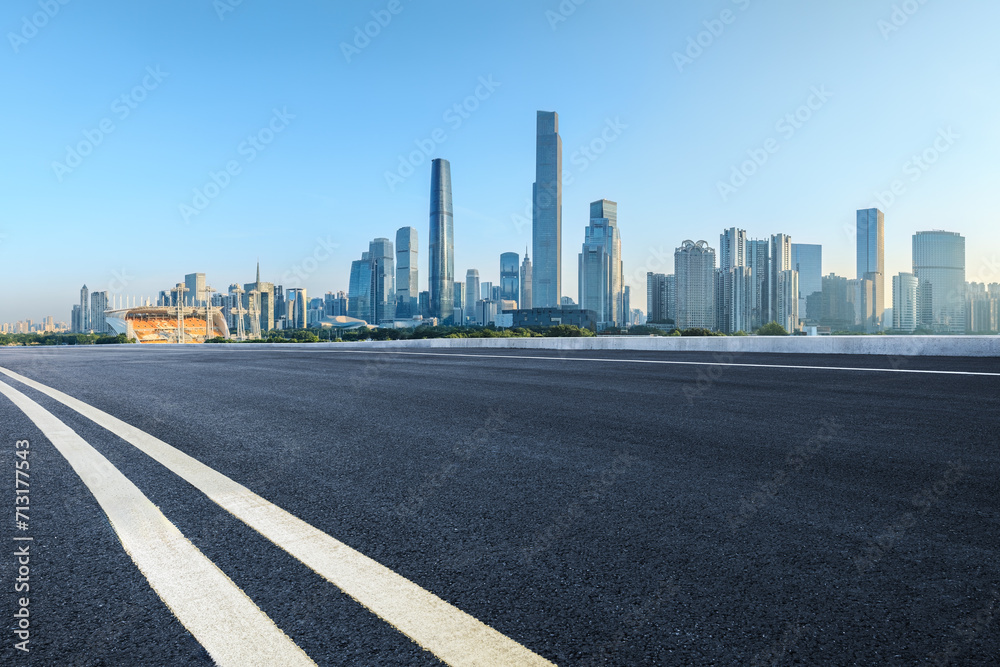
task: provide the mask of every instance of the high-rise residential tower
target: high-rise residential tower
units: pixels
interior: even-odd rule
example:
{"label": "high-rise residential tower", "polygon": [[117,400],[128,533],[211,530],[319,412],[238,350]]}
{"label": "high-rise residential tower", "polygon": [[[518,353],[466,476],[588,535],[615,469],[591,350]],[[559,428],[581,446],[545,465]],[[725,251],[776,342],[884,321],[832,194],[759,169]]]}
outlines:
{"label": "high-rise residential tower", "polygon": [[770,313],[770,281],[769,277],[770,265],[770,244],[767,239],[761,240],[749,240],[748,245],[748,252],[747,265],[751,270],[751,329],[756,330],[773,319]]}
{"label": "high-rise residential tower", "polygon": [[79,318],[77,332],[80,333],[85,333],[90,330],[90,304],[88,287],[85,283],[80,291],[80,311],[77,318]]}
{"label": "high-rise residential tower", "polygon": [[436,159],[432,161],[430,207],[429,255],[429,292],[431,316],[438,318],[441,323],[452,318],[454,311],[453,299],[454,267],[454,232],[451,173],[449,160]]}
{"label": "high-rise residential tower", "polygon": [[769,321],[780,321],[780,307],[779,298],[781,294],[779,287],[779,277],[782,272],[793,269],[791,257],[791,237],[784,234],[776,234],[771,237],[768,284],[769,292]]}
{"label": "high-rise residential tower", "polygon": [[716,258],[715,251],[704,241],[695,242],[687,240],[675,252],[675,268],[677,296],[677,304],[676,327],[682,330],[692,328],[716,329],[715,290]]}
{"label": "high-rise residential tower", "polygon": [[521,277],[519,307],[522,309],[531,309],[533,305],[532,287],[533,269],[527,248],[521,267],[520,279]]}
{"label": "high-rise residential tower", "polygon": [[396,299],[395,318],[400,319],[408,319],[418,314],[418,241],[417,230],[412,227],[402,227],[396,233]]}
{"label": "high-rise residential tower", "polygon": [[558,113],[538,111],[536,119],[536,179],[533,185],[532,208],[533,271],[532,282],[532,306],[538,308],[559,308],[561,304],[561,243],[562,201],[562,144],[558,126]]}
{"label": "high-rise residential tower", "polygon": [[916,233],[912,240],[912,251],[913,273],[919,281],[921,298],[921,325],[940,333],[965,334],[966,320],[966,240],[961,234],[947,231],[926,231]]}
{"label": "high-rise residential tower", "polygon": [[617,224],[617,203],[607,200],[601,200],[590,204],[590,222],[579,258],[579,308],[596,312],[599,329],[621,325],[624,321],[623,308],[623,293],[624,281],[621,254],[621,239]]}
{"label": "high-rise residential tower", "polygon": [[719,268],[727,270],[748,265],[749,242],[746,231],[734,227],[723,232],[720,237]]}
{"label": "high-rise residential tower", "polygon": [[857,279],[871,281],[872,285],[870,291],[865,289],[865,298],[870,299],[873,303],[864,305],[864,311],[868,314],[864,323],[866,332],[873,333],[884,329],[885,293],[884,233],[884,213],[876,208],[857,210]]}
{"label": "high-rise residential tower", "polygon": [[504,300],[518,301],[520,297],[519,291],[519,268],[520,258],[518,254],[513,252],[500,254],[500,298]]}

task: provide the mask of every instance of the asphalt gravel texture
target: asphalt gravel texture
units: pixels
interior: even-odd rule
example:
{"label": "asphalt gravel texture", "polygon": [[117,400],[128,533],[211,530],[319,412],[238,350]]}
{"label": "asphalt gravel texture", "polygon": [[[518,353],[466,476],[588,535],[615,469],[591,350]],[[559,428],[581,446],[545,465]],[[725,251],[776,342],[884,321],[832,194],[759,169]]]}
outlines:
{"label": "asphalt gravel texture", "polygon": [[[613,352],[391,350],[282,345],[270,346],[2,348],[0,366],[61,390],[173,445],[559,665],[996,665],[1000,644],[1000,377],[843,370],[868,368],[1000,372],[1000,359],[849,357],[845,356]],[[12,403],[0,396],[0,472],[5,510],[0,539],[14,545],[14,442],[31,440],[31,653],[14,650],[15,556],[0,556],[0,611],[6,619],[0,662],[15,665],[208,665],[212,660],[151,589],[124,550],[96,501],[62,456]],[[37,391],[0,376],[61,419],[110,460],[320,665],[438,665],[437,659],[128,443]]]}

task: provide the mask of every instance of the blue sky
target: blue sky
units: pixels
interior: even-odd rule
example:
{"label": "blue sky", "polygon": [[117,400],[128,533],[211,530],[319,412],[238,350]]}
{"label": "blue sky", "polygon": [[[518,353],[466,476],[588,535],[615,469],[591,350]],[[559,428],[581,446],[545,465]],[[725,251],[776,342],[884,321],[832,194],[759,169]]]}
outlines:
{"label": "blue sky", "polygon": [[[576,263],[591,200],[617,200],[626,276],[638,307],[645,308],[645,271],[671,272],[673,249],[686,239],[706,239],[716,248],[720,230],[737,225],[758,238],[782,231],[798,242],[824,245],[824,270],[854,278],[854,210],[880,204],[886,215],[887,272],[910,270],[910,236],[920,229],[947,229],[967,236],[969,279],[1000,282],[1000,233],[996,200],[1000,138],[1000,49],[994,40],[1000,5],[992,0],[907,0],[653,2],[596,0],[474,2],[189,0],[178,2],[7,0],[0,11],[0,67],[7,92],[0,113],[0,282],[0,321],[68,317],[81,285],[132,295],[153,295],[198,270],[218,289],[251,280],[259,257],[263,279],[308,288],[310,297],[347,288],[350,264],[372,239],[411,225],[420,231],[420,283],[426,285],[429,163],[436,156],[452,161],[457,275],[476,267],[485,281],[499,278],[499,253],[530,246],[530,225],[518,224],[532,193],[535,110],[558,111],[564,147],[563,294],[577,298]],[[421,144],[430,152],[401,182],[386,182]],[[385,23],[367,43],[353,40],[376,17]],[[731,180],[741,165],[751,176]]]}

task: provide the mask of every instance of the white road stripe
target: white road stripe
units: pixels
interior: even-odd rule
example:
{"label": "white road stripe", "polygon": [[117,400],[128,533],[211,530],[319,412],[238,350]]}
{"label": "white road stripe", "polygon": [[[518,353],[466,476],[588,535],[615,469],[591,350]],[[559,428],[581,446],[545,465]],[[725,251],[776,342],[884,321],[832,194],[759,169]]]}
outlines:
{"label": "white road stripe", "polygon": [[[259,609],[250,598],[172,524],[138,488],[103,456],[64,423],[31,399],[4,382],[0,382],[0,392],[14,403],[43,433],[66,459],[93,494],[110,521],[124,548],[157,594],[176,617],[202,645],[218,665],[239,667],[246,665],[316,665],[313,661]],[[233,641],[234,636],[242,637],[242,641]]]}
{"label": "white road stripe", "polygon": [[848,371],[857,372],[921,374],[968,376],[1000,377],[1000,372],[982,372],[918,369],[905,369],[850,367],[738,363],[727,362],[663,360],[544,356],[540,355],[513,355],[458,353],[413,352],[391,350],[367,350],[345,349],[335,351],[340,354],[373,354],[478,358],[533,360],[573,361],[592,362],[673,365],[702,366],[720,366],[724,367],[808,370]]}
{"label": "white road stripe", "polygon": [[200,490],[223,508],[306,565],[445,663],[456,667],[489,666],[529,667],[554,664],[414,583],[250,491],[245,487],[168,444],[104,412],[68,395],[1,367],[0,372],[47,395],[95,422],[133,445]]}

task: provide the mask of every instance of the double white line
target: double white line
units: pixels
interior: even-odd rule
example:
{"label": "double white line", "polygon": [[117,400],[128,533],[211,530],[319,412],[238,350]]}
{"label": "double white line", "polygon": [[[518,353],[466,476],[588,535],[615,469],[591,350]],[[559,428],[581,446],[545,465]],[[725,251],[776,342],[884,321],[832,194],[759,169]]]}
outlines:
{"label": "double white line", "polygon": [[[549,665],[553,664],[414,583],[273,504],[234,481],[166,443],[86,403],[1,367],[0,372],[58,401],[125,440],[204,493],[210,499],[326,579],[448,665]],[[0,391],[27,415],[68,461],[97,499],[133,561],[165,604],[220,665],[306,665],[314,663],[249,597],[190,542],[127,477],[59,419],[5,382],[0,382]]]}

